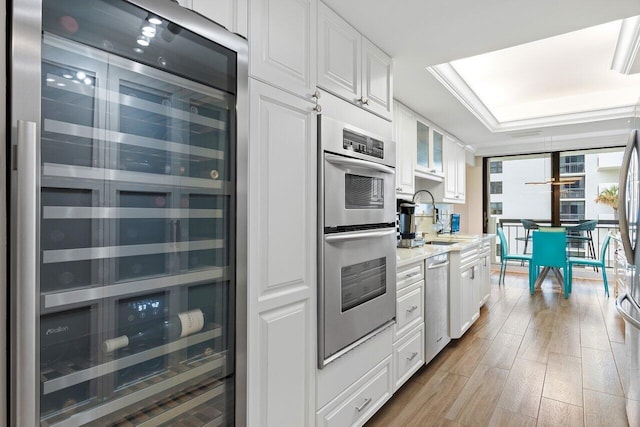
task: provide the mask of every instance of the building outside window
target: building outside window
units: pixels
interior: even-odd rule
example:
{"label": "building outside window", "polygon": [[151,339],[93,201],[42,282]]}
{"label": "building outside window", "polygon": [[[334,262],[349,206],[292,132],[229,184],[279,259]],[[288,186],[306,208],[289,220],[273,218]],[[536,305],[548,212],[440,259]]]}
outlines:
{"label": "building outside window", "polygon": [[503,210],[503,206],[502,202],[491,202],[490,205],[490,214],[493,215],[502,215]]}
{"label": "building outside window", "polygon": [[579,155],[560,155],[560,174],[580,174],[585,172],[585,157],[584,153]]}
{"label": "building outside window", "polygon": [[490,194],[502,194],[502,181],[498,181],[494,182],[491,182],[490,185]]}
{"label": "building outside window", "polygon": [[490,164],[490,173],[501,173],[503,172],[502,165],[502,161],[491,161]]}

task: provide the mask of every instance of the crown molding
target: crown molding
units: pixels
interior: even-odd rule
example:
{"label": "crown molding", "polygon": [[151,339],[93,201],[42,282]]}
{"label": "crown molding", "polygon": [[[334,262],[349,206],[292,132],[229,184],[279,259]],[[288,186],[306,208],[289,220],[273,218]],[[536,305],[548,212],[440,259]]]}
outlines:
{"label": "crown molding", "polygon": [[449,63],[427,67],[428,71],[473,114],[491,133],[498,133],[556,126],[568,125],[633,117],[640,117],[636,104],[622,106],[605,109],[578,112],[510,121],[500,122],[496,118],[466,82]]}
{"label": "crown molding", "polygon": [[623,74],[632,74],[633,68],[638,50],[640,46],[640,15],[622,20],[621,26],[616,47],[612,61],[611,69],[619,72]]}

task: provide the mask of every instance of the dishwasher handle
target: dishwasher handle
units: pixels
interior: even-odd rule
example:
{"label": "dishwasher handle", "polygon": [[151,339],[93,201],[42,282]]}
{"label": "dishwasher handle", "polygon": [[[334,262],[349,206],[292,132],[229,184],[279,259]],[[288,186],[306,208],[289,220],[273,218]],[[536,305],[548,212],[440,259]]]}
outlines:
{"label": "dishwasher handle", "polygon": [[450,263],[449,261],[446,261],[442,262],[429,265],[427,268],[427,270],[432,270],[445,267],[449,265]]}
{"label": "dishwasher handle", "polygon": [[627,322],[636,328],[640,330],[640,320],[635,318],[622,307],[623,300],[629,300],[630,304],[634,304],[630,298],[628,293],[626,293],[617,298],[615,305],[618,312],[623,318]]}

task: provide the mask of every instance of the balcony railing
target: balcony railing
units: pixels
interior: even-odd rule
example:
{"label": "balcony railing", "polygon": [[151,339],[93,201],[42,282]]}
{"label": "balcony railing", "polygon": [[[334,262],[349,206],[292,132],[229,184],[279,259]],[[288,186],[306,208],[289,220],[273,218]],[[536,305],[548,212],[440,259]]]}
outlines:
{"label": "balcony railing", "polygon": [[[520,219],[507,219],[503,218],[499,220],[498,226],[502,227],[507,240],[510,253],[524,253],[526,231],[523,227]],[[592,234],[593,242],[595,247],[596,257],[600,256],[601,245],[609,231],[619,231],[618,220],[600,220]],[[568,246],[571,256],[583,256],[588,255],[588,250],[586,242],[581,242],[577,243],[570,243]],[[610,244],[605,255],[605,265],[613,268],[615,260],[614,245]],[[561,225],[568,227],[577,225],[580,221],[570,220],[563,220]],[[532,220],[541,226],[550,226],[550,220],[540,220],[534,219]],[[527,244],[527,253],[531,253],[532,243],[530,234]],[[499,256],[500,250],[496,248],[496,258],[494,262],[500,262]],[[495,244],[500,244],[498,239]]]}
{"label": "balcony railing", "polygon": [[585,190],[583,189],[564,189],[560,191],[560,198],[563,199],[584,199],[585,197]]}

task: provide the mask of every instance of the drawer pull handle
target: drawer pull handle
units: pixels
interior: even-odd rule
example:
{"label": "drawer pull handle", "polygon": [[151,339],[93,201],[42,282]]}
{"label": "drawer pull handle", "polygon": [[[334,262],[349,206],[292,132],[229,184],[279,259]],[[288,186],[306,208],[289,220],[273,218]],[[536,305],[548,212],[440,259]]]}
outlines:
{"label": "drawer pull handle", "polygon": [[435,341],[438,343],[444,338],[442,336]]}
{"label": "drawer pull handle", "polygon": [[414,352],[410,355],[412,356],[407,357],[408,362],[409,361],[412,361],[418,354],[418,352]]}
{"label": "drawer pull handle", "polygon": [[411,306],[410,308],[406,309],[407,313],[411,313],[417,309],[419,307],[415,305]]}
{"label": "drawer pull handle", "polygon": [[407,278],[407,279],[418,275],[421,273],[419,272],[413,272],[411,273],[406,275],[405,278]]}
{"label": "drawer pull handle", "polygon": [[372,399],[373,398],[366,398],[364,402],[359,406],[356,407],[356,409],[359,413],[360,412],[367,406],[371,403]]}

